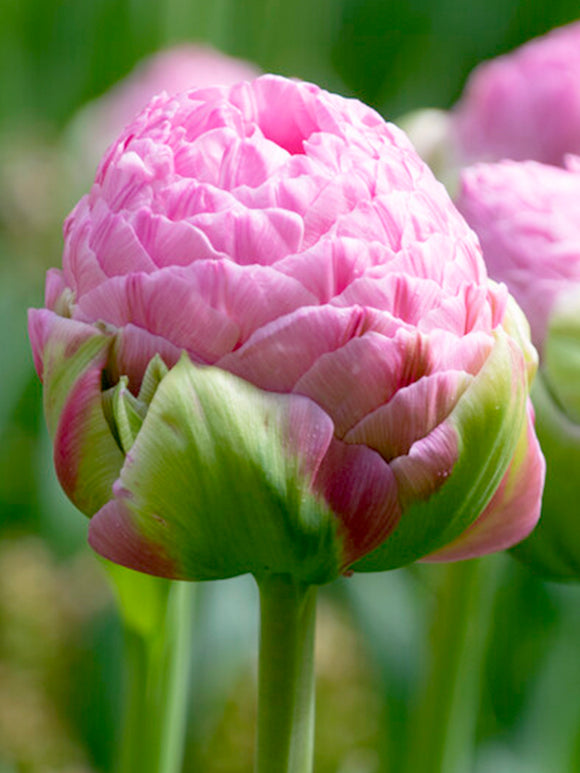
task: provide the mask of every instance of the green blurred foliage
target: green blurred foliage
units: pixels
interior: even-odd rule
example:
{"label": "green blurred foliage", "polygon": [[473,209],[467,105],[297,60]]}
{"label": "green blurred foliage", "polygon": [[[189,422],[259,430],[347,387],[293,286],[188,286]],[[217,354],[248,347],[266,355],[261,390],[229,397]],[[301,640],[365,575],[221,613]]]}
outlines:
{"label": "green blurred foliage", "polygon": [[391,115],[420,106],[448,107],[458,95],[467,74],[481,59],[493,57],[548,29],[575,19],[579,12],[576,0],[557,0],[531,3],[527,0],[425,0],[319,0],[315,4],[306,0],[216,0],[212,3],[193,0],[6,0],[0,8],[0,125],[2,129],[33,122],[53,130],[63,126],[77,108],[106,89],[129,71],[136,61],[159,48],[184,40],[207,40],[225,52],[254,61],[264,69],[310,79],[327,86],[351,92]]}
{"label": "green blurred foliage", "polygon": [[[122,696],[121,632],[105,582],[85,544],[86,522],[65,499],[55,480],[41,409],[41,388],[33,369],[26,336],[26,306],[41,304],[44,270],[60,262],[60,226],[76,195],[61,168],[62,133],[77,110],[122,78],[146,55],[180,41],[205,41],[227,53],[254,61],[263,69],[312,80],[336,91],[361,97],[390,118],[422,106],[449,107],[458,96],[468,73],[477,63],[580,15],[577,0],[405,0],[47,0],[5,0],[0,5],[0,335],[3,364],[0,391],[0,767],[1,773],[84,773],[112,771]],[[317,770],[321,773],[385,773],[404,770],[406,750],[412,743],[412,717],[429,648],[429,633],[437,595],[437,571],[426,566],[388,574],[352,577],[324,590],[320,624]],[[508,559],[493,602],[493,626],[488,636],[475,741],[477,773],[573,773],[580,769],[579,588],[547,585]],[[248,578],[204,586],[200,591],[186,773],[248,773],[252,766],[257,600]]]}

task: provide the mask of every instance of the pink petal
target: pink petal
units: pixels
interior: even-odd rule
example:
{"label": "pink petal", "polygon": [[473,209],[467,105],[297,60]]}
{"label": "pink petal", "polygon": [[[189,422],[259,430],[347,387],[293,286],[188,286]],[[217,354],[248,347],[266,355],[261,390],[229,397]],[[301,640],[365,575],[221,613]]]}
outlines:
{"label": "pink petal", "polygon": [[225,258],[224,254],[215,248],[204,231],[185,221],[174,222],[162,215],[156,215],[147,210],[140,210],[136,216],[134,224],[136,234],[154,263],[157,267],[180,266],[186,266],[198,260]]}
{"label": "pink petal", "polygon": [[63,272],[59,269],[52,268],[47,271],[45,287],[45,306],[54,311],[59,299],[66,288],[66,284],[64,280]]}
{"label": "pink petal", "polygon": [[366,416],[344,436],[346,442],[364,444],[374,449],[387,461],[408,454],[413,444],[430,433],[447,418],[464,392],[474,380],[468,374],[458,371],[449,371],[426,376],[413,383],[398,390],[391,400]]}
{"label": "pink petal", "polygon": [[111,500],[91,518],[88,542],[94,550],[104,557],[122,566],[157,576],[173,579],[180,579],[175,562],[169,557],[163,547],[156,542],[152,542],[136,530],[124,500]]}
{"label": "pink petal", "polygon": [[460,285],[466,282],[485,283],[487,278],[484,263],[481,256],[481,251],[474,236],[471,240],[459,240],[456,234],[444,234],[434,233],[425,240],[407,245],[394,255],[388,270],[393,272],[435,281],[443,288],[455,295]]}
{"label": "pink petal", "polygon": [[437,304],[423,316],[419,323],[419,328],[426,332],[437,329],[443,329],[453,332],[458,336],[462,336],[474,330],[482,330],[489,332],[492,328],[492,318],[491,311],[488,301],[488,292],[485,286],[478,286],[473,283],[464,283],[455,295],[442,296]]}
{"label": "pink petal", "polygon": [[239,330],[236,324],[225,315],[211,308],[201,296],[187,283],[187,277],[176,268],[161,269],[153,274],[133,274],[123,277],[115,277],[103,283],[80,300],[75,313],[76,318],[89,322],[101,320],[118,328],[133,324],[167,340],[174,346],[189,352],[195,357],[207,363],[212,363],[235,346],[239,338]]}
{"label": "pink petal", "polygon": [[89,217],[83,217],[83,212],[86,208],[86,196],[79,203],[65,222],[64,231],[63,272],[65,284],[73,289],[77,297],[103,282],[107,277],[89,243],[92,226]]}
{"label": "pink petal", "polygon": [[113,276],[140,271],[149,273],[155,270],[156,266],[153,260],[139,240],[138,236],[123,214],[116,214],[110,211],[103,202],[99,202],[92,212],[92,227],[89,242],[89,247],[98,258],[99,264],[107,276]]}
{"label": "pink petal", "polygon": [[[229,95],[231,102],[239,108],[246,121],[255,121],[265,137],[291,154],[302,154],[304,150],[304,142],[317,128],[317,121],[312,112],[312,102],[308,97],[317,88],[309,84],[303,84],[298,90],[289,80],[286,85],[276,78],[262,78],[252,84],[240,83],[232,88]],[[280,122],[279,117],[282,112],[288,119]]]}
{"label": "pink petal", "polygon": [[175,169],[178,175],[212,187],[219,188],[220,172],[222,166],[224,155],[229,144],[238,140],[238,131],[229,127],[220,126],[209,130],[186,143],[180,144],[175,151]]}
{"label": "pink petal", "polygon": [[320,187],[317,195],[310,203],[304,215],[304,244],[305,248],[317,243],[323,235],[330,231],[338,217],[352,211],[361,199],[368,199],[371,195],[368,186],[354,173],[350,170],[349,173],[328,181],[326,185]]}
{"label": "pink petal", "polygon": [[399,500],[403,511],[417,500],[425,501],[436,492],[449,476],[458,457],[458,440],[456,431],[450,422],[442,422],[430,434],[414,443],[407,455],[399,456],[391,462],[390,466],[399,487]]}
{"label": "pink petal", "polygon": [[272,268],[258,265],[240,266],[228,260],[223,261],[196,261],[187,272],[188,285],[200,295],[210,307],[223,314],[236,323],[239,329],[239,337],[237,345],[243,344],[258,328],[301,307],[315,305],[317,299],[297,280],[284,275]]}
{"label": "pink petal", "polygon": [[430,357],[432,372],[448,370],[455,370],[462,371],[471,375],[477,375],[483,366],[490,354],[494,344],[494,336],[482,331],[476,331],[468,333],[460,337],[448,331],[435,329],[423,338],[429,343]]}
{"label": "pink petal", "polygon": [[369,244],[350,238],[332,238],[322,238],[316,245],[307,250],[284,258],[276,263],[276,269],[298,280],[322,303],[326,303],[345,291],[348,286],[364,274],[366,270],[377,264],[390,260],[391,254],[386,247],[377,243]]}
{"label": "pink petal", "polygon": [[172,223],[176,224],[186,220],[199,213],[223,211],[236,206],[236,199],[230,192],[218,189],[208,185],[202,184],[196,179],[180,178],[168,182],[160,193],[160,197],[163,202],[163,213]]}
{"label": "pink petal", "polygon": [[160,355],[167,367],[171,368],[179,359],[182,350],[162,337],[154,335],[143,329],[132,324],[127,324],[116,333],[114,363],[110,368],[110,376],[114,383],[123,375],[128,377],[130,389],[134,394],[138,393],[145,371],[150,361],[156,354]]}
{"label": "pink petal", "polygon": [[295,385],[294,392],[306,395],[324,408],[334,421],[337,436],[342,438],[349,429],[378,407],[387,403],[400,388],[419,379],[431,370],[428,342],[419,334],[399,329],[393,338],[387,338],[373,331],[349,341],[342,347],[331,352],[321,355]]}
{"label": "pink petal", "polygon": [[345,345],[350,339],[362,335],[370,329],[376,328],[382,322],[362,308],[339,309],[328,306],[302,308],[265,326],[254,333],[244,345],[234,352],[223,357],[217,365],[268,391],[290,392],[301,377],[321,355]]}
{"label": "pink petal", "polygon": [[338,305],[349,305],[358,304],[387,310],[395,317],[411,325],[415,326],[426,317],[430,310],[441,302],[441,289],[434,281],[427,279],[421,279],[407,275],[387,273],[380,277],[383,272],[380,266],[376,271],[370,270],[362,277],[352,282],[341,295],[332,301]]}
{"label": "pink petal", "polygon": [[226,129],[207,133],[186,147],[181,149],[176,157],[179,173],[226,190],[233,190],[241,186],[256,188],[268,180],[288,159],[288,155],[284,150],[269,143],[256,143],[256,138],[242,139]]}
{"label": "pink petal", "polygon": [[383,542],[394,529],[401,515],[397,494],[397,483],[388,465],[372,450],[363,446],[350,445],[334,440],[331,444],[318,473],[314,486],[324,497],[341,521],[344,541],[343,551],[345,568]]}
{"label": "pink petal", "polygon": [[195,90],[185,94],[186,104],[177,106],[177,123],[183,125],[186,130],[184,138],[187,143],[192,143],[199,137],[217,130],[227,131],[231,128],[238,135],[243,135],[243,118],[237,111],[231,110],[227,102],[227,90],[221,87]]}
{"label": "pink petal", "polygon": [[298,458],[301,463],[301,474],[308,479],[314,480],[333,440],[334,432],[334,426],[330,417],[317,405],[312,401],[301,396],[293,395],[283,407],[280,416],[280,433],[284,440],[284,446],[287,453],[292,457]]}
{"label": "pink petal", "polygon": [[303,237],[303,220],[293,213],[281,209],[245,210],[238,206],[227,211],[197,215],[190,219],[191,224],[204,233],[216,251],[227,254],[234,262],[244,265],[254,263],[269,265],[279,259],[300,249]]}
{"label": "pink petal", "polygon": [[101,197],[112,212],[120,212],[127,210],[135,210],[147,205],[151,198],[153,185],[156,179],[166,181],[174,176],[173,155],[170,148],[155,142],[150,136],[145,138],[129,138],[118,146],[122,152],[125,143],[124,152],[117,158],[114,166],[110,166],[103,178],[100,186],[94,186],[91,192],[91,198],[95,205]]}
{"label": "pink petal", "polygon": [[249,209],[259,209],[280,208],[304,216],[311,204],[326,181],[324,170],[320,170],[307,158],[300,156],[291,158],[284,168],[284,174],[280,173],[267,180],[257,188],[241,187],[235,191],[235,198]]}

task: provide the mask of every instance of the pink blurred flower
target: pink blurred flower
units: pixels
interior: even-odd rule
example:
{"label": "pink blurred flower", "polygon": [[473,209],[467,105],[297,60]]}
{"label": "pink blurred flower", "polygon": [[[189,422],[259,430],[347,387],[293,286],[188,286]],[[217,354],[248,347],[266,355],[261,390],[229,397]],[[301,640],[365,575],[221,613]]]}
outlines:
{"label": "pink blurred flower", "polygon": [[580,284],[580,160],[569,157],[567,170],[531,161],[525,162],[506,161],[496,164],[479,164],[464,170],[456,204],[480,239],[489,273],[497,281],[505,282],[529,319],[534,344],[542,351],[547,332],[549,317],[558,298]]}
{"label": "pink blurred flower", "polygon": [[63,268],[47,274],[46,309],[30,311],[30,332],[37,368],[44,381],[47,419],[54,438],[56,467],[65,492],[92,519],[90,543],[106,557],[144,571],[191,580],[244,572],[286,571],[308,582],[324,582],[350,566],[363,570],[392,568],[445,549],[445,559],[464,558],[509,546],[529,533],[538,516],[543,467],[526,395],[536,362],[519,311],[503,287],[488,282],[477,240],[401,131],[358,102],[324,92],[315,86],[268,75],[253,82],[157,97],[107,151],[91,189],[66,220]]}
{"label": "pink blurred flower", "polygon": [[548,463],[540,524],[530,537],[517,548],[518,555],[542,573],[556,579],[580,579],[580,532],[578,528],[578,469],[580,465],[580,158],[567,156],[565,169],[533,162],[506,161],[495,164],[481,164],[464,170],[457,204],[480,237],[491,276],[506,283],[530,320],[533,339],[540,352],[540,369],[532,391],[539,438]]}
{"label": "pink blurred flower", "polygon": [[463,163],[500,160],[506,158],[517,160],[531,159],[560,166],[566,153],[580,153],[580,21],[554,30],[525,44],[514,52],[481,64],[471,75],[462,98],[455,109],[453,119],[455,140]]}

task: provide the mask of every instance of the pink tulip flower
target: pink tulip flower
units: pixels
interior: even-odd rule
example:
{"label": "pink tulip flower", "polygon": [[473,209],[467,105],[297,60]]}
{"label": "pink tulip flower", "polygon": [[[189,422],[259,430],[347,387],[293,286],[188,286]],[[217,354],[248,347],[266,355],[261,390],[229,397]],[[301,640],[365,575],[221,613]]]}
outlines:
{"label": "pink tulip flower", "polygon": [[578,471],[580,457],[580,159],[568,156],[565,169],[537,163],[506,161],[496,164],[481,164],[464,170],[457,205],[480,237],[490,276],[506,283],[530,320],[533,340],[540,352],[540,370],[532,392],[537,418],[538,434],[549,466],[542,507],[543,515],[537,530],[518,549],[518,554],[542,573],[558,579],[580,579],[580,534],[578,530]]}
{"label": "pink tulip flower", "polygon": [[511,53],[481,64],[472,74],[461,99],[454,111],[453,120],[454,141],[462,163],[499,160],[506,158],[517,160],[537,160],[548,164],[563,165],[565,153],[580,153],[580,21],[557,29],[527,43]]}
{"label": "pink tulip flower", "polygon": [[90,542],[106,558],[145,572],[181,579],[210,579],[244,573],[287,573],[306,583],[326,582],[345,570],[389,569],[425,557],[433,561],[465,558],[507,547],[527,535],[537,521],[544,465],[532,427],[528,391],[536,360],[523,317],[503,286],[488,281],[477,240],[402,132],[361,103],[330,94],[311,84],[266,75],[254,81],[158,97],[128,126],[102,159],[93,187],[66,220],[63,268],[47,274],[46,308],[30,312],[30,333],[37,369],[44,382],[46,415],[54,442],[56,470],[67,494],[91,519]]}

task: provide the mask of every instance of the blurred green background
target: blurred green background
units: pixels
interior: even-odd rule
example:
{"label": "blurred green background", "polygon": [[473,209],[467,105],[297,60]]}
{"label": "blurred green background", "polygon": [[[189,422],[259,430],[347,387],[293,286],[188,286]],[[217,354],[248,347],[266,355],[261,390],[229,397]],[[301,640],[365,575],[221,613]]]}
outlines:
{"label": "blurred green background", "polygon": [[[121,631],[101,569],[84,544],[86,521],[66,502],[54,479],[41,408],[41,387],[33,369],[26,336],[26,307],[41,304],[45,269],[60,263],[62,219],[91,180],[72,148],[71,122],[78,110],[126,75],[142,57],[182,41],[203,41],[266,70],[312,80],[333,90],[365,100],[391,119],[420,106],[450,107],[458,97],[469,71],[482,59],[492,57],[579,15],[578,0],[470,0],[317,0],[205,0],[5,0],[0,6],[0,323],[2,362],[0,407],[0,773],[88,773],[112,771],[123,689]],[[474,751],[456,773],[573,773],[580,770],[580,589],[543,583],[505,555],[481,561],[479,588],[470,603],[485,622],[451,643],[465,659],[463,716]],[[436,627],[452,575],[443,567],[422,566],[389,574],[349,578],[324,590],[319,619],[317,773],[430,773],[410,760],[432,652],[445,645],[445,633]],[[252,769],[257,611],[254,590],[247,578],[200,587],[186,771],[246,773]]]}
{"label": "blurred green background", "polygon": [[533,1],[525,0],[473,0],[468,4],[453,0],[319,0],[315,3],[304,0],[216,0],[212,3],[191,0],[47,0],[5,0],[0,11],[0,69],[3,79],[0,95],[0,126],[5,129],[34,124],[56,132],[82,104],[100,94],[129,71],[136,61],[160,48],[185,40],[208,41],[226,53],[256,62],[262,69],[313,80],[331,88],[356,95],[392,117],[417,106],[449,106],[458,95],[468,71],[479,61],[506,51],[527,39],[578,17],[578,4],[572,0]]}

